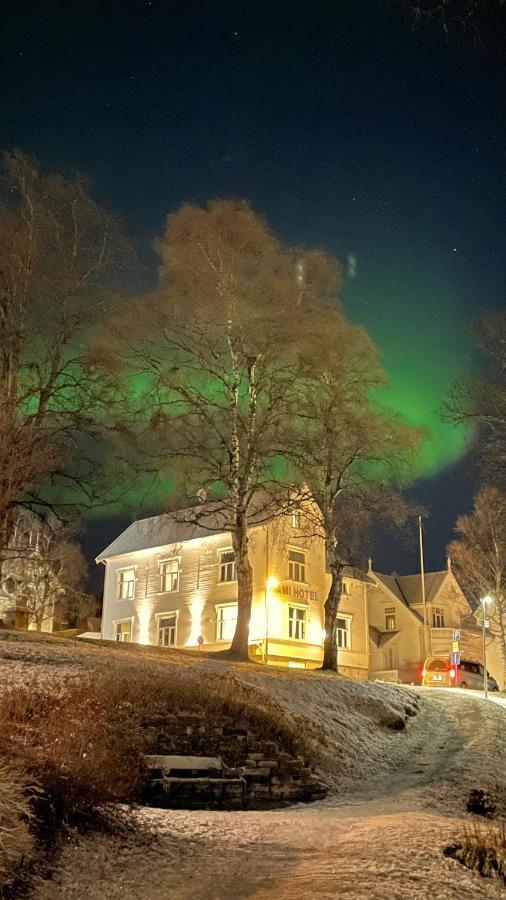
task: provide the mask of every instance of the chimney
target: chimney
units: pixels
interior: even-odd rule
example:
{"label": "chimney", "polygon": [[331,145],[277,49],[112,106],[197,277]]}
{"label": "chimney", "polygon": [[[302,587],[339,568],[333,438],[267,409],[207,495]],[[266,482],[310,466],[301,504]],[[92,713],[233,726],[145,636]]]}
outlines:
{"label": "chimney", "polygon": [[368,572],[370,573],[372,570],[372,557],[368,557]]}
{"label": "chimney", "polygon": [[451,564],[451,557],[449,556],[447,556],[447,568],[448,572],[450,572],[452,571]]}

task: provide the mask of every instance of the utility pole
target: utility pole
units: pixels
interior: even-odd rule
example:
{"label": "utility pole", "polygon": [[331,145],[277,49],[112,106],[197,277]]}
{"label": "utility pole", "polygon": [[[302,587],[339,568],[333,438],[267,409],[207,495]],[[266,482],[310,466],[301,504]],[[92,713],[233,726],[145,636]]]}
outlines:
{"label": "utility pole", "polygon": [[424,636],[424,657],[430,656],[431,651],[431,645],[427,619],[426,597],[425,588],[424,561],[423,540],[422,517],[421,515],[418,516],[419,530],[420,567],[421,573],[421,588],[423,608]]}

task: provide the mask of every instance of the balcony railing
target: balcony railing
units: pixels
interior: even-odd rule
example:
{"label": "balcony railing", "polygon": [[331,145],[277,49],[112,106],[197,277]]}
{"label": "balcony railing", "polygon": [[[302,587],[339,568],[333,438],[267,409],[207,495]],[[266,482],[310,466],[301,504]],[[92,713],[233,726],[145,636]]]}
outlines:
{"label": "balcony railing", "polygon": [[430,630],[431,638],[436,638],[442,640],[447,640],[452,641],[455,628],[459,628],[459,626],[449,628],[445,628],[431,627]]}

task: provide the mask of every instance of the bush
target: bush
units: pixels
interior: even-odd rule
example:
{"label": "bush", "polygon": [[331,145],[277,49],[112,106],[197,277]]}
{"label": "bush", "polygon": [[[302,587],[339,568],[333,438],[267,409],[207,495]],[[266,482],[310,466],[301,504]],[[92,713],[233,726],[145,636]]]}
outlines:
{"label": "bush", "polygon": [[463,838],[445,849],[445,855],[454,858],[470,869],[478,872],[485,877],[498,877],[506,884],[506,822],[502,821],[496,825],[491,824],[487,826],[475,822],[472,826],[464,832]]}
{"label": "bush", "polygon": [[24,857],[29,854],[33,846],[33,840],[29,828],[31,816],[29,805],[29,786],[21,775],[8,766],[0,765],[0,887],[8,885],[14,878],[17,873],[18,868]]}

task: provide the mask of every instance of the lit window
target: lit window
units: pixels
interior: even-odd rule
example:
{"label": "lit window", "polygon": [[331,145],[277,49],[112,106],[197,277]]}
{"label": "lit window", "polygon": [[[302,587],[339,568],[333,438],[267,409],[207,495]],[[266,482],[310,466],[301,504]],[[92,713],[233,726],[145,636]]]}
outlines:
{"label": "lit window", "polygon": [[229,605],[217,606],[217,641],[232,641],[235,632],[237,619],[237,604],[227,604]]}
{"label": "lit window", "polygon": [[177,591],[179,588],[179,563],[178,559],[171,559],[160,562],[160,566],[161,592],[168,592]]}
{"label": "lit window", "polygon": [[289,557],[288,574],[289,580],[301,583],[305,583],[306,579],[305,573],[306,565],[306,560],[305,553],[294,550],[289,550],[288,559]]}
{"label": "lit window", "polygon": [[307,609],[293,606],[289,606],[288,613],[289,611],[289,638],[293,640],[305,640],[306,629]]}
{"label": "lit window", "polygon": [[118,591],[117,595],[119,600],[130,599],[134,597],[135,589],[135,570],[132,566],[132,568],[121,570],[118,574]]}
{"label": "lit window", "polygon": [[339,649],[351,649],[351,617],[337,617],[337,644]]}
{"label": "lit window", "polygon": [[385,631],[396,631],[396,612],[395,608],[385,608]]}
{"label": "lit window", "polygon": [[130,642],[132,639],[132,624],[130,620],[127,621],[115,623],[114,630],[114,640],[117,642]]}
{"label": "lit window", "polygon": [[176,613],[166,615],[158,617],[158,646],[176,646],[176,627],[177,617]]}
{"label": "lit window", "polygon": [[224,551],[220,553],[220,582],[231,582],[237,579],[235,560],[235,555],[233,551]]}
{"label": "lit window", "polygon": [[432,627],[437,628],[444,628],[444,611],[442,608],[434,607],[432,609]]}

